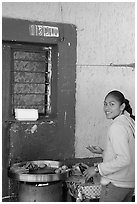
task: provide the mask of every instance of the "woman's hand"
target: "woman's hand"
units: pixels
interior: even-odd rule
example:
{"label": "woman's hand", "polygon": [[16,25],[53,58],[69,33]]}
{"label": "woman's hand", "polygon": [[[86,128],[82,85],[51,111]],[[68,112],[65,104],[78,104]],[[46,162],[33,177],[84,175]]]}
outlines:
{"label": "woman's hand", "polygon": [[96,174],[95,167],[90,167],[84,171],[83,174],[86,178],[86,180],[88,180]]}
{"label": "woman's hand", "polygon": [[93,153],[100,154],[102,154],[104,150],[100,147],[98,146],[90,146],[90,145],[86,147],[87,149]]}

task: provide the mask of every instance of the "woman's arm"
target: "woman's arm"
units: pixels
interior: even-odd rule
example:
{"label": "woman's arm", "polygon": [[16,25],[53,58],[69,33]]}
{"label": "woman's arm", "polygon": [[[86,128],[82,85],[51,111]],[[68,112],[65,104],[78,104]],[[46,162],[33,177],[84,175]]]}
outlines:
{"label": "woman's arm", "polygon": [[[110,143],[113,149],[114,155],[113,159],[112,160],[107,162],[103,162],[98,165],[101,175],[106,175],[114,173],[122,169],[130,164],[130,156],[128,140],[128,136],[125,128],[121,125],[115,124],[117,125],[112,125],[110,129],[109,135]],[[106,152],[106,154],[109,154],[109,152]]]}

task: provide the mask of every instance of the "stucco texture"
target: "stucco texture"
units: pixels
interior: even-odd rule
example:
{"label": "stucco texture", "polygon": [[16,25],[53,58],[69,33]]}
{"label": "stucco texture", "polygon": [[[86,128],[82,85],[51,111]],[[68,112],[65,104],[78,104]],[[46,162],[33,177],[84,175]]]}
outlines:
{"label": "stucco texture", "polygon": [[134,3],[124,2],[115,2],[111,3],[107,2],[103,3],[89,2],[3,2],[2,7],[2,13],[3,17],[21,18],[22,19],[44,21],[67,23],[75,24],[77,27],[77,64],[97,64],[120,63],[130,62],[134,61],[134,21]]}

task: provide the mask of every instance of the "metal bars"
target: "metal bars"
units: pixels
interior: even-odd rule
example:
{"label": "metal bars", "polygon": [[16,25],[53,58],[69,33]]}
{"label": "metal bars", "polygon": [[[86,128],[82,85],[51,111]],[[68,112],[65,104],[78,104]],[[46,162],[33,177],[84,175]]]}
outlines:
{"label": "metal bars", "polygon": [[51,87],[52,67],[52,63],[51,59],[52,55],[52,48],[50,47],[38,47],[31,47],[27,45],[25,46],[18,45],[14,48],[12,48],[12,65],[13,69],[11,71],[12,77],[13,75],[12,86],[12,99],[13,114],[15,108],[37,108],[40,115],[41,114],[45,114],[50,113],[51,109]]}

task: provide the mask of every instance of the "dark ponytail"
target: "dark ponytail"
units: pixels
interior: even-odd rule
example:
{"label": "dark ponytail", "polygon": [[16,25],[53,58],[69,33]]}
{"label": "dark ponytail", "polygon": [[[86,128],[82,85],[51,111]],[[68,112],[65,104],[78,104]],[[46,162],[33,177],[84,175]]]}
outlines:
{"label": "dark ponytail", "polygon": [[125,109],[123,110],[125,110],[129,113],[131,118],[134,120],[135,120],[135,116],[133,115],[132,114],[132,109],[129,103],[129,100],[125,99],[124,95],[120,92],[116,90],[109,92],[106,97],[109,95],[113,95],[120,103],[121,104],[125,103]]}
{"label": "dark ponytail", "polygon": [[129,100],[128,99],[124,99],[125,107],[125,109],[123,110],[125,110],[129,113],[131,118],[134,120],[135,120],[135,117],[132,113],[132,109],[129,103]]}

